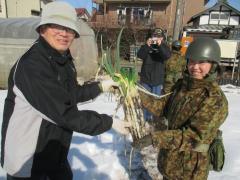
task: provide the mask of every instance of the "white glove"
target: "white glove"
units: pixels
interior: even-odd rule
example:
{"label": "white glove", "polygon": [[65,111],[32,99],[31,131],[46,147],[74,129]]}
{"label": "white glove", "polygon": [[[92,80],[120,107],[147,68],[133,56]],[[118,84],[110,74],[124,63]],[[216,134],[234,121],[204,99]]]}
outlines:
{"label": "white glove", "polygon": [[112,127],[115,131],[121,134],[125,135],[129,134],[129,131],[130,123],[123,120],[121,120],[117,118],[113,118],[113,122]]}
{"label": "white glove", "polygon": [[109,91],[111,87],[115,86],[115,87],[119,86],[119,84],[111,79],[104,79],[106,80],[101,80],[100,82],[102,89],[103,92],[105,92]]}

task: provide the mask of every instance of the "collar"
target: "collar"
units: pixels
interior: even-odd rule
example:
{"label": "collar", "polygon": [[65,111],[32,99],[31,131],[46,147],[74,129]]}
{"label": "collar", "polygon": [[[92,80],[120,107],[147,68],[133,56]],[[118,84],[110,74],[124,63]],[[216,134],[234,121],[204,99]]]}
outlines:
{"label": "collar", "polygon": [[183,84],[186,88],[187,89],[193,89],[202,87],[206,87],[206,88],[210,86],[210,83],[211,85],[214,81],[214,79],[210,78],[211,79],[206,78],[202,79],[196,79],[191,76],[190,75],[189,73],[185,71],[183,78]]}
{"label": "collar", "polygon": [[62,64],[62,65],[69,61],[69,60],[73,60],[72,56],[71,56],[69,48],[66,52],[67,53],[62,54],[60,53],[55,49],[51,46],[50,45],[42,36],[39,36],[39,39],[37,40],[43,47],[45,52],[47,52],[47,56],[49,60],[53,60],[57,62],[58,64]]}
{"label": "collar", "polygon": [[181,55],[181,52],[180,51],[172,50],[172,53],[176,54]]}

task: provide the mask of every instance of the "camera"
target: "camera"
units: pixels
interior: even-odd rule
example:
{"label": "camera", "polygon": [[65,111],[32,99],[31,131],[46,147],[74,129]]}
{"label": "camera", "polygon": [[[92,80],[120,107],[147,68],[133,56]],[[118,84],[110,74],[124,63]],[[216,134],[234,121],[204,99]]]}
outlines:
{"label": "camera", "polygon": [[158,38],[156,37],[152,37],[152,41],[150,45],[151,49],[154,51],[152,52],[157,52],[159,47],[158,46],[157,42]]}

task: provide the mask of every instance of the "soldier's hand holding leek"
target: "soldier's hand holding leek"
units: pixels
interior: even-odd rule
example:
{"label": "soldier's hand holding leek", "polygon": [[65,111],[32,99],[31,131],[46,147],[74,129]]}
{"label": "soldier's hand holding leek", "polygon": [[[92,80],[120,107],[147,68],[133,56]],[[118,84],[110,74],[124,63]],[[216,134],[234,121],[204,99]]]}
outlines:
{"label": "soldier's hand holding leek", "polygon": [[134,148],[141,149],[145,147],[149,146],[153,144],[152,135],[150,134],[148,135],[147,135],[139,139],[134,141],[132,144],[132,145]]}

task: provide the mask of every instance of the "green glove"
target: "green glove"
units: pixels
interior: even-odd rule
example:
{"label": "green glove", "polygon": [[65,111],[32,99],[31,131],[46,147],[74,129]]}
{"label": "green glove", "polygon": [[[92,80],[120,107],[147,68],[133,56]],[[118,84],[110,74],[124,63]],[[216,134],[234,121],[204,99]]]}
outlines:
{"label": "green glove", "polygon": [[138,149],[142,149],[143,148],[149,146],[153,144],[153,142],[151,134],[150,134],[148,135],[147,135],[138,140],[134,141],[132,144],[133,147]]}

